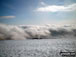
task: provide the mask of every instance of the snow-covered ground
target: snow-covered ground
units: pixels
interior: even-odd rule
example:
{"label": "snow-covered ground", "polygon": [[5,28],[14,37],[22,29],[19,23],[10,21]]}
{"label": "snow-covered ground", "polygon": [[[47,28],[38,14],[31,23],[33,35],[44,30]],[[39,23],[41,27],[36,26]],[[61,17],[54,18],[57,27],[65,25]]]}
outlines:
{"label": "snow-covered ground", "polygon": [[29,39],[27,40],[1,40],[0,43],[0,57],[63,57],[60,55],[60,51],[74,51],[75,53],[76,49],[76,39]]}

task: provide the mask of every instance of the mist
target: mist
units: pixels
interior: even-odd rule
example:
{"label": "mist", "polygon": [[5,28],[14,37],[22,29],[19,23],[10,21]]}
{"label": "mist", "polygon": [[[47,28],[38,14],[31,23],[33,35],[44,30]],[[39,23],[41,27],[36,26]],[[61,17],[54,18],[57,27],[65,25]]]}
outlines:
{"label": "mist", "polygon": [[0,24],[0,40],[19,40],[32,39],[52,39],[65,38],[76,38],[76,26],[74,25],[50,25],[52,24],[48,25],[39,26],[37,25],[21,25],[15,26],[17,25],[12,25]]}

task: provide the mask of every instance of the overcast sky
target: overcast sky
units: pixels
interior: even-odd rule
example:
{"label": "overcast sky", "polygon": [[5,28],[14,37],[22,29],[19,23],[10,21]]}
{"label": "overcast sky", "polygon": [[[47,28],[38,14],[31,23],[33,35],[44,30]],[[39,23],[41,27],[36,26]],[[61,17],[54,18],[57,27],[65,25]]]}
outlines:
{"label": "overcast sky", "polygon": [[32,25],[30,24],[34,25],[47,24],[76,24],[76,0],[0,0],[0,23],[11,24],[19,24],[17,25],[25,24]]}

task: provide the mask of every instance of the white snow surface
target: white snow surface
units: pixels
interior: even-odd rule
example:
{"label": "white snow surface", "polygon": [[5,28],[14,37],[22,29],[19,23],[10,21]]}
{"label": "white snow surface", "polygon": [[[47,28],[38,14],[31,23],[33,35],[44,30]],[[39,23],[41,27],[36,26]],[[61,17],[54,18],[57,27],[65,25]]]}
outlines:
{"label": "white snow surface", "polygon": [[60,51],[62,51],[65,52],[63,51],[68,52],[72,52],[72,51],[76,52],[76,39],[37,39],[31,40],[33,39],[29,39],[25,40],[1,40],[0,43],[0,57],[63,57],[60,55]]}

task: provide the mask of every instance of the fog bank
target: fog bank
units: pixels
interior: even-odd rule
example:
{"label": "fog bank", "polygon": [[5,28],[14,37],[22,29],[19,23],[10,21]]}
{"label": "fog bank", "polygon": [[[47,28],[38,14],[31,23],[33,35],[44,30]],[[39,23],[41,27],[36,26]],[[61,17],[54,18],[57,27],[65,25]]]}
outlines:
{"label": "fog bank", "polygon": [[60,38],[76,38],[76,26],[74,25],[60,25],[62,26],[56,25],[45,25],[41,26],[31,25],[24,25],[16,26],[12,25],[0,24],[0,40],[19,40],[32,39],[47,39]]}

